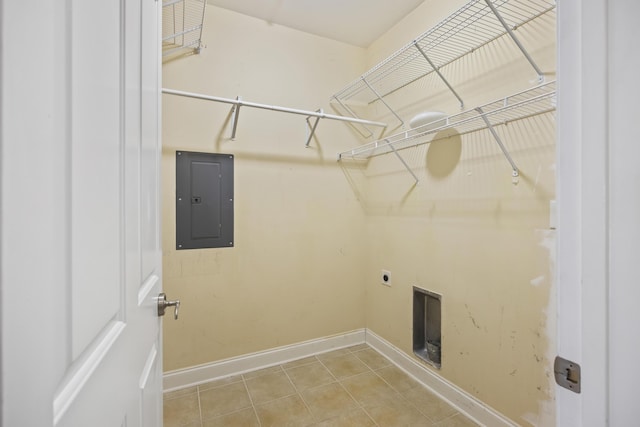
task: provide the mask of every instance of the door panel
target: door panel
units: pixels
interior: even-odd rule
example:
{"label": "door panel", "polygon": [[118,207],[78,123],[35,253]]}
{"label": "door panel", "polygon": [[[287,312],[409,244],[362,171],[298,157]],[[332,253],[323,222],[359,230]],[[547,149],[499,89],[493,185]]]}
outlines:
{"label": "door panel", "polygon": [[[162,424],[161,382],[162,348],[156,297],[162,290],[161,254],[159,248],[159,125],[160,39],[157,33],[160,2],[153,0],[110,1],[94,0],[44,0],[37,5],[19,0],[0,0],[0,90],[2,94],[0,108],[0,164],[2,245],[0,249],[2,353],[2,399],[1,424],[8,426],[157,426]],[[23,39],[8,48],[4,42],[18,33]]]}
{"label": "door panel", "polygon": [[[123,84],[121,70],[125,63],[121,60],[122,14],[120,2],[73,0],[71,4],[70,92],[71,158],[70,172],[71,190],[71,223],[72,341],[72,358],[76,359],[108,322],[121,312],[121,290],[122,262],[120,249],[122,233],[121,215],[123,207],[121,192],[121,153],[124,142],[120,110]],[[91,303],[98,295],[100,304]],[[102,17],[96,21],[93,16]]]}

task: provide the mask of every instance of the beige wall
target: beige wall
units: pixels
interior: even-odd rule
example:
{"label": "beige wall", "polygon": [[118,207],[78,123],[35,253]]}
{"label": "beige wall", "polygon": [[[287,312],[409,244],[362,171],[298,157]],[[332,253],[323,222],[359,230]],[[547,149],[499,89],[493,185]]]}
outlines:
{"label": "beige wall", "polygon": [[[165,322],[165,371],[173,370],[366,327],[412,356],[412,286],[417,286],[442,294],[443,338],[442,368],[438,374],[522,425],[553,425],[554,411],[551,365],[555,351],[553,285],[554,231],[549,229],[549,201],[555,198],[555,124],[550,113],[497,128],[522,173],[518,185],[512,185],[510,167],[487,131],[459,136],[401,152],[422,180],[418,186],[394,156],[375,157],[367,165],[335,162],[335,155],[363,141],[345,123],[322,121],[311,149],[304,149],[305,125],[303,117],[242,108],[237,141],[230,142],[229,105],[163,96],[163,235],[165,288],[170,297],[183,300],[182,319]],[[233,98],[240,94],[245,100],[310,109],[321,107],[330,112],[328,96],[466,2],[428,0],[366,50],[319,38],[212,7],[208,8],[202,54],[164,64],[164,86]],[[175,149],[235,153],[236,245],[233,249],[175,251],[174,168]],[[535,85],[537,76],[507,38],[502,38],[444,69],[469,108]],[[429,108],[456,114],[461,106],[433,75],[388,98],[405,119]],[[555,78],[555,29],[553,20],[544,18],[516,31],[550,80]],[[396,120],[377,103],[368,110],[369,118],[391,122],[388,134],[398,130]],[[393,287],[379,285],[381,268],[391,270]]]}
{"label": "beige wall", "polygon": [[[169,297],[181,299],[181,315],[178,321],[164,321],[164,370],[169,371],[298,342],[341,333],[364,327],[364,308],[365,228],[362,211],[336,159],[336,153],[356,143],[348,124],[322,120],[310,148],[305,148],[306,117],[247,108],[241,109],[236,141],[230,141],[229,105],[163,95],[163,156],[162,160],[163,208],[164,287]],[[163,70],[165,87],[233,98],[239,95],[248,101],[312,110],[322,107],[329,113],[329,94],[363,69],[365,54],[363,49],[313,36],[210,6],[205,17],[204,47],[201,54],[165,63]],[[176,149],[235,154],[235,248],[175,251],[175,154]]]}
{"label": "beige wall", "polygon": [[[555,235],[549,224],[549,201],[555,198],[555,125],[552,113],[504,125],[497,129],[522,174],[517,186],[511,183],[511,168],[488,131],[453,137],[401,152],[421,180],[416,187],[411,176],[393,155],[374,157],[365,171],[344,166],[358,188],[367,220],[369,247],[365,283],[367,298],[367,327],[412,356],[412,286],[417,286],[442,295],[442,367],[437,373],[522,425],[554,425],[552,366],[555,353],[555,309],[552,290]],[[507,38],[503,38],[442,69],[465,102],[468,109],[536,85],[536,74]],[[427,1],[368,49],[368,64],[376,63],[466,2]],[[406,121],[419,111],[434,109],[452,114],[461,110],[458,101],[434,75],[390,96],[388,100]],[[549,80],[555,79],[555,20],[544,18],[516,31]],[[370,112],[373,119],[397,123],[382,105],[375,105]],[[392,288],[379,285],[380,269],[391,270]]]}

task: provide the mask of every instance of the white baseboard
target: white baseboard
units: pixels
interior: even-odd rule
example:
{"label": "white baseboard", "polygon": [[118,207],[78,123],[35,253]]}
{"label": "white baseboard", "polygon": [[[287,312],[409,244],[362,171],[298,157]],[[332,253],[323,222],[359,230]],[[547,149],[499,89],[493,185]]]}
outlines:
{"label": "white baseboard", "polygon": [[456,408],[474,421],[484,426],[516,427],[517,424],[458,387],[448,381],[410,357],[393,345],[371,331],[366,329],[366,343],[386,357],[402,370]]}
{"label": "white baseboard", "polygon": [[366,328],[346,333],[290,345],[212,363],[164,373],[163,386],[165,392],[196,385],[251,371],[281,364],[294,360],[342,348],[360,344],[365,342],[388,359],[405,372],[470,418],[481,425],[494,427],[517,427],[517,424],[512,421],[412,358],[390,343]]}
{"label": "white baseboard", "polygon": [[255,370],[285,363],[294,360],[337,349],[365,343],[365,329],[361,329],[342,334],[294,344],[233,358],[165,373],[163,379],[163,387],[165,392],[195,385]]}

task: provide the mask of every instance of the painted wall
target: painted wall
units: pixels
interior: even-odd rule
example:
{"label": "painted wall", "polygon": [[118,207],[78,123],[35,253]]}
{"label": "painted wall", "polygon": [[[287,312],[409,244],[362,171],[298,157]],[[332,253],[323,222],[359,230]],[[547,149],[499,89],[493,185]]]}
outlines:
{"label": "painted wall", "polygon": [[[555,125],[552,113],[510,123],[497,129],[522,173],[517,186],[512,184],[510,167],[488,131],[452,137],[401,153],[421,179],[419,186],[393,155],[377,157],[367,163],[335,162],[335,154],[365,141],[346,124],[323,120],[311,148],[305,150],[306,124],[303,117],[246,108],[241,109],[237,141],[230,141],[230,106],[164,95],[163,100],[163,235],[165,288],[170,297],[183,300],[181,320],[165,322],[165,372],[365,327],[412,356],[412,286],[422,287],[442,295],[443,334],[442,367],[438,374],[522,425],[554,425],[552,360],[555,355],[555,306],[553,298],[553,268],[555,232],[549,228],[550,203],[555,197]],[[309,35],[212,7],[207,8],[203,54],[169,62],[163,67],[165,87],[306,109],[322,108],[331,113],[328,96],[465,3],[428,0],[366,50]],[[175,251],[175,153],[177,149],[235,154],[235,248]],[[470,108],[536,85],[536,74],[508,38],[501,38],[443,69]],[[405,120],[428,108],[456,114],[461,106],[436,76],[430,76],[387,98]],[[549,80],[555,79],[555,21],[545,17],[516,31]],[[375,104],[366,111],[368,118],[392,123],[387,135],[401,128],[382,105]],[[392,287],[380,285],[380,269],[392,271]]]}
{"label": "painted wall", "polygon": [[[433,143],[400,152],[421,180],[418,186],[394,155],[374,157],[365,169],[342,162],[358,193],[367,219],[368,255],[365,281],[367,327],[412,356],[412,287],[417,286],[442,295],[442,367],[438,373],[459,387],[522,425],[554,425],[553,366],[555,331],[555,310],[553,284],[555,231],[550,229],[550,201],[555,199],[555,126],[553,114],[545,114],[496,128],[522,174],[517,185],[512,185],[511,168],[488,131],[452,136]],[[466,110],[537,85],[536,74],[509,38],[503,37],[441,70],[464,99]],[[467,2],[427,1],[368,49],[368,64],[374,65]],[[430,76],[386,98],[406,121],[418,112],[433,109],[453,114],[460,111],[460,104],[436,76]],[[516,32],[549,80],[555,79],[555,23],[552,15],[521,27]],[[368,110],[372,119],[397,123],[394,133],[400,130],[397,122],[379,102]],[[380,286],[380,269],[391,270],[392,287]]]}
{"label": "painted wall", "polygon": [[[306,117],[248,108],[241,108],[236,141],[231,141],[230,105],[163,95],[162,215],[163,219],[164,287],[169,297],[182,301],[180,320],[166,319],[164,323],[164,370],[169,371],[344,332],[364,327],[365,224],[362,210],[336,159],[336,153],[357,143],[350,126],[342,122],[322,120],[309,149],[304,147],[307,131]],[[163,67],[164,87],[234,98],[238,95],[248,101],[311,110],[322,108],[330,114],[329,95],[364,68],[365,53],[363,49],[317,37],[213,7],[207,7],[202,54],[167,62]],[[175,251],[175,150],[229,153],[235,155],[235,248]]]}

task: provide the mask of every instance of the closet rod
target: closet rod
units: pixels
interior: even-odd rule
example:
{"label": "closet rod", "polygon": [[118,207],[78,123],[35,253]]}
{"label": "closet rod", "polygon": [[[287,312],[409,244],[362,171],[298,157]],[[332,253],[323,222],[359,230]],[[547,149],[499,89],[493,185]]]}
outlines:
{"label": "closet rod", "polygon": [[322,112],[314,111],[310,111],[257,103],[245,101],[238,99],[232,99],[212,96],[195,93],[163,88],[161,92],[168,94],[206,100],[230,104],[237,106],[251,107],[256,108],[282,112],[326,119],[337,120],[342,121],[382,127],[388,127],[385,123],[366,120],[342,116],[326,114]]}

